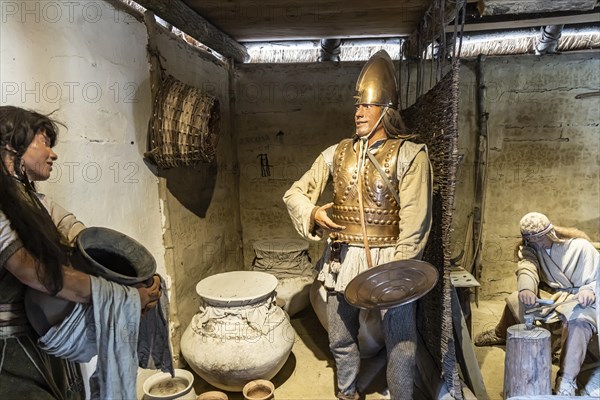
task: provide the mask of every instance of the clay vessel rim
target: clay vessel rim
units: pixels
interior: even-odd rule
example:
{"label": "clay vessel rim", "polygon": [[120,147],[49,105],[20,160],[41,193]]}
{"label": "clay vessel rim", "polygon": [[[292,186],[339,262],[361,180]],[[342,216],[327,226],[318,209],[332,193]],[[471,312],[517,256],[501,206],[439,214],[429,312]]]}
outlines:
{"label": "clay vessel rim", "polygon": [[197,400],[228,400],[228,396],[224,393],[220,391],[208,391],[210,392],[205,392],[200,394],[197,398]]}
{"label": "clay vessel rim", "polygon": [[[274,385],[271,381],[262,379],[257,379],[259,380],[254,380],[249,382],[243,387],[242,392],[245,399],[250,400],[256,400],[271,399],[274,393],[274,389],[275,389]],[[259,398],[257,397],[248,397],[248,392],[252,389],[256,387],[260,387],[261,386],[266,388],[271,392],[265,396]]]}
{"label": "clay vessel rim", "polygon": [[172,379],[171,374],[164,372],[158,372],[147,377],[144,382],[142,388],[146,399],[151,400],[166,400],[175,399],[184,395],[190,391],[194,382],[194,377],[192,373],[183,369],[174,369],[174,377],[185,379],[188,383],[185,388],[178,392],[166,395],[162,395],[150,394],[150,389],[155,385],[163,380]]}
{"label": "clay vessel rim", "polygon": [[[148,280],[156,271],[156,262],[149,250],[136,240],[129,236],[121,232],[109,228],[101,227],[87,227],[81,231],[76,240],[76,248],[80,255],[86,262],[85,268],[89,271],[84,271],[124,285],[134,285]],[[103,265],[88,253],[93,250],[99,250],[120,256],[130,262],[135,262],[132,266],[135,270],[136,276],[126,275],[114,270],[109,266]]]}
{"label": "clay vessel rim", "polygon": [[213,275],[203,279],[196,285],[196,290],[199,296],[210,303],[225,304],[239,304],[255,302],[266,297],[277,289],[278,281],[275,276],[268,273],[256,271],[233,271]]}

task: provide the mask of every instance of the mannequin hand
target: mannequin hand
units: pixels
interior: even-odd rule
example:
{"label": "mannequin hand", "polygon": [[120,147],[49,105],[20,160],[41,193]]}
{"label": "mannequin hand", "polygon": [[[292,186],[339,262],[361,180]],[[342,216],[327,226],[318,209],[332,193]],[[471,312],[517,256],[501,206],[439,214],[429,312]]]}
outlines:
{"label": "mannequin hand", "polygon": [[161,296],[161,292],[160,277],[157,275],[153,275],[153,283],[147,287],[143,286],[137,288],[140,298],[141,303],[142,313],[143,314],[157,305],[158,301]]}
{"label": "mannequin hand", "polygon": [[326,211],[333,206],[333,203],[328,203],[318,208],[314,216],[315,222],[320,227],[334,231],[339,231],[345,229],[346,227],[337,224],[330,219]]}
{"label": "mannequin hand", "polygon": [[595,302],[595,295],[593,291],[588,289],[584,289],[586,290],[581,290],[577,293],[577,297],[579,304],[583,307],[587,307],[591,305]]}
{"label": "mannequin hand", "polygon": [[537,298],[536,294],[532,291],[527,289],[523,289],[525,290],[520,291],[518,295],[520,302],[527,306],[531,306],[535,304],[537,299]]}

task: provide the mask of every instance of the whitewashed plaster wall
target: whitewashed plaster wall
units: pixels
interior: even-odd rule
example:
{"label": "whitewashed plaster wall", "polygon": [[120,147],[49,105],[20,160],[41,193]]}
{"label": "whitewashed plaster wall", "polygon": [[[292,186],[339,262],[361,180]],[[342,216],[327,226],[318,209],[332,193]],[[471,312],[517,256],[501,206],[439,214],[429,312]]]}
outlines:
{"label": "whitewashed plaster wall", "polygon": [[147,126],[151,111],[151,97],[149,87],[149,69],[146,54],[147,35],[145,26],[125,12],[116,10],[103,1],[75,2],[36,2],[1,2],[0,59],[1,103],[33,109],[45,113],[54,112],[52,116],[67,126],[61,127],[56,151],[59,156],[49,182],[40,185],[40,189],[73,213],[88,226],[110,227],[136,239],[150,250],[158,263],[158,273],[165,274],[164,255],[158,194],[158,179],[142,159],[146,146]]}
{"label": "whitewashed plaster wall", "polygon": [[193,48],[165,30],[159,29],[155,38],[162,65],[166,73],[217,98],[220,105],[219,140],[215,161],[211,164],[200,164],[194,167],[181,167],[159,171],[160,202],[164,212],[164,237],[167,271],[172,278],[171,303],[172,339],[175,361],[179,363],[179,340],[199,306],[200,300],[195,288],[200,279],[220,272],[243,269],[241,257],[241,228],[239,222],[239,198],[237,186],[238,169],[230,115],[230,78],[227,66],[197,49]]}
{"label": "whitewashed plaster wall", "polygon": [[221,108],[221,132],[216,164],[160,171],[142,158],[147,146],[147,131],[152,112],[149,66],[146,49],[148,38],[146,26],[127,12],[99,0],[82,2],[1,2],[0,58],[1,103],[29,108],[48,113],[66,125],[62,130],[55,151],[60,155],[49,182],[39,188],[75,214],[88,226],[106,226],[130,235],[148,248],[157,260],[159,273],[167,278],[171,303],[171,336],[176,364],[179,364],[179,338],[200,304],[194,286],[204,277],[222,271],[242,268],[237,186],[237,163],[231,138],[228,68],[159,28],[157,42],[166,72],[217,97]]}

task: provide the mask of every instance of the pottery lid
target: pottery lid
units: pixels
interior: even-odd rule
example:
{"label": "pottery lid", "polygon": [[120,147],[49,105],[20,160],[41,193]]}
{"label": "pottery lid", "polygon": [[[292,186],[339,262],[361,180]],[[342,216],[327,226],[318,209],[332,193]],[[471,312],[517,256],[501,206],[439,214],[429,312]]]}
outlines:
{"label": "pottery lid", "polygon": [[234,303],[238,304],[256,301],[266,297],[274,291],[278,285],[278,281],[276,277],[268,273],[255,271],[233,271],[213,275],[203,279],[197,284],[196,289],[197,293],[204,299],[211,302],[226,303]]}
{"label": "pottery lid", "polygon": [[258,240],[253,243],[253,248],[260,251],[267,252],[289,253],[301,251],[308,250],[309,246],[308,242],[302,239],[298,239],[280,238],[281,239],[276,239]]}

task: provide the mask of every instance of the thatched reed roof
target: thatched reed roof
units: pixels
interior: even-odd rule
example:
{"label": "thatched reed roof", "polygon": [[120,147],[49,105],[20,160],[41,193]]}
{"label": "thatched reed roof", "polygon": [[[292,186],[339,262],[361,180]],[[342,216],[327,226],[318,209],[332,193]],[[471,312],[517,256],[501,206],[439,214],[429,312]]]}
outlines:
{"label": "thatched reed roof", "polygon": [[[462,46],[461,57],[474,57],[480,54],[487,55],[516,55],[521,54],[534,53],[536,45],[539,42],[541,34],[539,29],[535,29],[482,36],[464,37]],[[558,44],[557,52],[561,52],[600,48],[600,30],[587,28],[585,29],[564,29]]]}
{"label": "thatched reed roof", "polygon": [[[461,48],[461,57],[475,57],[480,54],[487,55],[513,55],[533,53],[541,35],[539,28],[512,32],[505,32],[489,34],[464,35]],[[283,42],[245,43],[251,58],[249,63],[302,63],[317,62],[320,52],[320,41],[310,41],[294,42]],[[340,52],[340,61],[365,61],[378,50],[384,49],[396,60],[400,58],[400,45],[403,39],[375,39],[366,41],[358,40],[342,41]],[[559,41],[557,52],[600,48],[600,30],[589,28],[565,28]],[[448,51],[448,55],[453,53],[451,47]]]}
{"label": "thatched reed roof", "polygon": [[[533,53],[541,37],[540,28],[531,28],[512,31],[499,31],[492,33],[483,32],[475,33],[464,33],[460,53],[461,58],[475,57],[479,55],[513,55]],[[245,44],[250,57],[249,63],[307,63],[318,62],[320,54],[320,43],[317,39],[308,41],[249,42]],[[340,49],[340,61],[367,61],[371,55],[380,50],[386,50],[394,60],[401,59],[400,49],[404,38],[395,38],[387,39],[377,38],[375,39],[357,39],[343,40]],[[596,26],[580,26],[565,27],[558,42],[557,52],[596,49],[600,49],[600,29]],[[226,60],[221,55],[162,19],[156,17],[158,23],[190,45],[210,54],[219,59]],[[141,15],[146,9],[133,0],[110,0],[123,3]],[[457,48],[447,47],[446,54],[451,55],[458,50],[458,42]],[[425,58],[431,59],[431,47],[426,51]]]}

